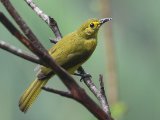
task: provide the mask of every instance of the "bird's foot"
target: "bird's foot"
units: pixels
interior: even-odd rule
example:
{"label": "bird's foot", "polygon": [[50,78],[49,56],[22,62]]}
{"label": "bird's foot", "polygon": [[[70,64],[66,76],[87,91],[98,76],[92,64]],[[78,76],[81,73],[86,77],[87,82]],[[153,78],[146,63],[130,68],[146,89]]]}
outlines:
{"label": "bird's foot", "polygon": [[80,82],[81,82],[87,78],[91,78],[92,76],[88,73],[83,74],[79,73],[74,73],[74,75],[79,76],[81,77]]}

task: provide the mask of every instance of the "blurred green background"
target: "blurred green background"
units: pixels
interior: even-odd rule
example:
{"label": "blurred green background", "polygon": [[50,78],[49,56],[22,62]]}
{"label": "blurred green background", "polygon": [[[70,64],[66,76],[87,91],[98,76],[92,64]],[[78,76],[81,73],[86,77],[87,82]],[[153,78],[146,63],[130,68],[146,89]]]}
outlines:
{"label": "blurred green background", "polygon": [[[98,85],[98,76],[101,72],[105,77],[105,83],[107,87],[107,80],[108,76],[107,71],[107,53],[105,43],[106,38],[103,31],[107,24],[111,24],[112,26],[113,37],[118,78],[118,87],[119,101],[124,102],[127,107],[127,112],[120,118],[124,120],[159,120],[160,116],[159,112],[160,104],[160,97],[159,93],[160,87],[160,72],[160,54],[159,56],[160,48],[160,25],[159,23],[160,19],[159,8],[160,0],[155,0],[151,1],[147,0],[133,0],[135,1],[127,0],[112,0],[110,3],[111,11],[112,15],[107,17],[113,17],[112,21],[104,25],[103,27],[99,32],[99,41],[98,46],[92,57],[84,66],[87,71],[92,74],[94,82]],[[35,77],[35,72],[33,71],[36,65],[32,63],[19,58],[0,49],[0,119],[7,120],[61,120],[65,119],[72,120],[96,120],[92,114],[87,111],[84,107],[72,100],[49,93],[43,91],[39,98],[30,109],[27,114],[24,114],[19,111],[18,104],[19,97]],[[58,22],[61,31],[63,35],[73,31],[88,18],[101,18],[101,0],[72,0],[68,1],[64,0],[44,0],[46,1],[39,0],[35,0],[36,4],[47,14],[54,17]],[[23,0],[14,0],[12,2],[21,15],[31,28],[46,48],[50,48],[52,44],[49,42],[48,38],[54,36],[48,27],[27,5]],[[28,50],[20,43],[0,24],[0,40],[3,40],[24,50]],[[55,76],[53,81],[49,82],[49,86],[59,89],[66,89],[58,79]],[[2,5],[0,3],[0,11],[4,12],[9,19],[12,20],[11,18]],[[84,84],[80,82],[80,84],[86,88]],[[78,83],[80,78],[76,78]],[[89,93],[92,97],[91,93]]]}

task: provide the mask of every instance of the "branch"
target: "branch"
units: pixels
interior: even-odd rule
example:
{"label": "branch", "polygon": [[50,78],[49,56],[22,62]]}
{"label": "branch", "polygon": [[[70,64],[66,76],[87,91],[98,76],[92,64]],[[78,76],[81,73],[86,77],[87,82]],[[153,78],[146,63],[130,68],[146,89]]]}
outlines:
{"label": "branch", "polygon": [[[91,91],[97,98],[100,102],[103,110],[108,116],[110,116],[110,112],[107,100],[105,94],[106,93],[102,94],[101,90],[98,90],[98,88],[96,86],[89,77],[85,77],[87,78],[84,78],[83,82],[84,80],[84,82]],[[82,74],[86,74],[86,73],[82,67],[81,66],[78,70],[78,72]],[[101,77],[100,75],[100,79],[103,79]],[[102,85],[102,82],[101,83]]]}
{"label": "branch", "polygon": [[70,98],[74,99],[74,98],[70,92],[68,92],[57,90],[52,88],[46,87],[42,87],[42,89],[48,92],[49,92],[60,95],[64,97]]}
{"label": "branch", "polygon": [[55,35],[58,41],[59,40],[62,38],[62,36],[57,23],[54,19],[54,18],[51,17],[46,14],[38,7],[37,6],[32,0],[25,0],[25,1],[33,10],[41,19],[47,23]]}
{"label": "branch", "polygon": [[[22,34],[21,33],[9,20],[10,19],[6,18],[4,14],[0,11],[0,20],[5,27],[7,28],[10,33],[14,36],[22,43],[30,50],[34,53],[34,52],[39,55],[43,55],[39,52],[39,48],[41,50],[40,48],[44,48],[39,46],[42,46],[38,44],[40,42],[32,42],[28,39]],[[21,20],[21,18],[17,17],[16,20],[17,18],[20,22]],[[5,5],[6,3],[7,0],[5,1]],[[14,15],[17,16],[19,15]],[[23,30],[26,31],[28,30]],[[8,7],[7,5],[6,7]],[[10,8],[9,10],[11,10]]]}
{"label": "branch", "polygon": [[[10,2],[9,0],[1,0],[1,1],[6,9],[18,25],[23,32],[27,37],[29,39],[24,38],[24,41],[23,41],[19,39],[24,45],[28,47],[31,46],[33,46],[29,49],[33,48],[31,49],[34,49],[34,52],[40,56],[41,55],[42,55],[40,51],[42,51],[47,54],[48,53],[47,51],[43,46],[38,40],[37,38],[28,26],[17,12]],[[19,35],[16,36],[20,37]],[[26,42],[28,43],[25,43]]]}
{"label": "branch", "polygon": [[0,48],[2,48],[2,49],[7,51],[22,58],[35,63],[39,64],[44,65],[42,61],[36,56],[32,54],[26,53],[28,52],[23,51],[20,49],[19,49],[12,45],[10,45],[7,43],[3,41],[0,41]]}
{"label": "branch", "polygon": [[[14,36],[21,42],[30,50],[33,52],[38,50],[35,50],[38,48],[34,48],[31,42],[22,34],[21,33],[10,21],[7,17],[6,19],[6,17],[0,10],[0,20],[5,27],[7,28],[10,33]],[[42,65],[47,66],[42,60],[40,60]],[[36,63],[40,61],[33,61],[35,60],[31,61],[32,62],[36,62]],[[17,55],[20,57],[21,57],[21,55]],[[2,44],[3,46],[3,41]],[[8,49],[10,48],[5,48]]]}
{"label": "branch", "polygon": [[108,102],[105,92],[104,85],[103,77],[100,73],[99,77],[100,87],[100,92],[104,99],[103,101],[105,102],[103,103],[104,102],[101,103],[105,105],[101,105],[103,106],[103,110],[109,115],[111,116],[110,108]]}
{"label": "branch", "polygon": [[[55,62],[52,58],[48,53],[46,49],[42,46],[31,31],[26,24],[18,14],[9,1],[10,0],[1,0],[1,1],[4,5],[8,11],[9,12],[25,34],[25,35],[31,40],[25,39],[25,43],[23,40],[23,42],[31,51],[32,49],[34,54],[35,54],[49,66],[54,70],[54,71],[60,78],[65,85],[70,91],[74,98],[78,100],[77,101],[83,105],[95,116],[99,119],[104,120],[110,120],[110,116],[106,115],[104,111],[90,98],[87,94],[75,81],[66,71],[57,64]],[[26,45],[26,43],[29,43],[29,45]],[[28,33],[25,33],[26,32]],[[28,34],[29,33],[31,34]]]}

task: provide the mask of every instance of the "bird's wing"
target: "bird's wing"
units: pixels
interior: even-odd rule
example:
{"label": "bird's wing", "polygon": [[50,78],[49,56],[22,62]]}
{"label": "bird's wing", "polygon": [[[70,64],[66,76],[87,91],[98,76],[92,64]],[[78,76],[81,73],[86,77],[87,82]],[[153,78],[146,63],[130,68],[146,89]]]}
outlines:
{"label": "bird's wing", "polygon": [[[70,48],[67,49],[64,48],[63,47],[62,50],[60,50],[52,54],[53,59],[61,66],[66,69],[70,68],[78,64],[85,62],[86,58],[87,60],[88,54],[88,53],[83,50],[75,51],[70,50]],[[64,49],[65,49],[66,50],[63,50]]]}

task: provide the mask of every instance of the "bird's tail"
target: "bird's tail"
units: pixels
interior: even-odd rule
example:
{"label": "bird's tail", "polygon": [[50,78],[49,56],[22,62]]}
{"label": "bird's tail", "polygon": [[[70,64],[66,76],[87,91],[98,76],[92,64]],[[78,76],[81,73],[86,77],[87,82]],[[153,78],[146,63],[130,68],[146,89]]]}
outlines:
{"label": "bird's tail", "polygon": [[24,92],[20,99],[19,103],[19,107],[21,111],[25,113],[25,111],[26,113],[28,109],[36,99],[39,94],[40,93],[42,89],[41,88],[46,85],[46,84],[48,81],[48,79],[41,80],[35,79],[37,80],[34,80],[27,90]]}

